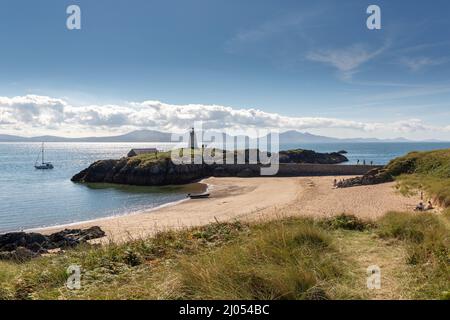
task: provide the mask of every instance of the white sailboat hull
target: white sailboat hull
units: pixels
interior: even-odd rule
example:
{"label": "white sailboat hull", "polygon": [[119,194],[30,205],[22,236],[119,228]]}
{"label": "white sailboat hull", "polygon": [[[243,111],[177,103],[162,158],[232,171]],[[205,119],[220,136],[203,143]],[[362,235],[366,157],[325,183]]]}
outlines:
{"label": "white sailboat hull", "polygon": [[38,169],[44,170],[48,169],[52,169],[54,168],[52,164],[50,163],[44,163],[40,165],[35,165],[35,168]]}

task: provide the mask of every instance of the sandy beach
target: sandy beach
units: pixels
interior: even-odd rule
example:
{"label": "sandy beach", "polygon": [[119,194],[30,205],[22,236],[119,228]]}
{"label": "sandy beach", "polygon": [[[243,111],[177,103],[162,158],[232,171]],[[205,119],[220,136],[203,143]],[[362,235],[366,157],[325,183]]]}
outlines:
{"label": "sandy beach", "polygon": [[[209,185],[210,198],[204,199],[187,200],[155,210],[116,217],[100,219],[94,221],[71,224],[70,228],[85,228],[96,225],[101,227],[106,232],[107,236],[103,241],[123,241],[153,235],[158,231],[203,225],[216,221],[224,222],[239,219],[247,220],[268,219],[284,216],[295,216],[299,215],[317,217],[337,215],[342,213],[353,214],[365,219],[374,219],[391,210],[410,211],[419,201],[419,197],[405,197],[396,192],[393,183],[342,189],[333,189],[332,184],[333,179],[341,179],[342,177],[328,177],[306,177],[284,178],[271,177],[257,178],[209,178],[201,181]],[[46,234],[63,229],[65,226],[37,230]]]}

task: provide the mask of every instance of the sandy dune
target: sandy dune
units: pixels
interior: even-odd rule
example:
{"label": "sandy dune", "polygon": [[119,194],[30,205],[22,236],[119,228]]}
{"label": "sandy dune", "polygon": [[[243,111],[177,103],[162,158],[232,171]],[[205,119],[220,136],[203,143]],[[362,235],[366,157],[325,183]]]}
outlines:
{"label": "sandy dune", "polygon": [[[138,213],[120,217],[107,218],[71,225],[71,228],[83,228],[97,225],[107,232],[108,240],[121,241],[132,238],[148,236],[160,230],[171,229],[201,225],[216,221],[228,221],[236,219],[251,219],[270,218],[289,215],[304,215],[317,217],[336,215],[344,212],[354,214],[364,218],[375,218],[391,210],[411,210],[418,202],[419,198],[406,198],[395,192],[393,183],[344,189],[332,189],[332,181],[342,177],[311,177],[277,178],[266,177],[262,178],[209,178],[204,180],[210,187],[211,198],[205,199],[187,200],[174,205],[147,212]],[[49,233],[62,229],[61,227],[41,229],[40,232]]]}

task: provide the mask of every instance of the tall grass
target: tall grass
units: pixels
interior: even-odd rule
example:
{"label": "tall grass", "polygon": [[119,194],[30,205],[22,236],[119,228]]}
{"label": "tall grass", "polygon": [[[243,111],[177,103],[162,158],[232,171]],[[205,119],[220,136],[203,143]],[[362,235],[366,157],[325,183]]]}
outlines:
{"label": "tall grass", "polygon": [[334,258],[333,250],[330,239],[323,230],[307,221],[292,223],[282,221],[274,223],[261,225],[247,239],[219,249],[213,252],[183,259],[177,269],[180,275],[184,294],[182,298],[195,299],[324,299],[329,298],[324,284],[328,281],[335,279],[341,274],[340,265]]}
{"label": "tall grass", "polygon": [[[411,275],[404,275],[412,284],[408,288],[417,298],[444,297],[446,291],[450,291],[449,278],[449,230],[446,221],[450,224],[450,212],[443,216],[424,214],[390,213],[377,222],[368,224],[352,216],[341,216],[318,221],[305,218],[287,218],[274,221],[248,224],[240,223],[214,223],[203,227],[158,233],[155,237],[118,244],[112,243],[102,246],[82,246],[54,255],[37,258],[23,263],[0,261],[0,299],[238,299],[313,299],[356,298],[368,296],[364,286],[365,266],[358,266],[348,253],[352,253],[355,237],[367,239],[363,243],[369,256],[376,245],[386,245],[378,239],[396,239],[389,245],[398,248],[407,247],[407,259],[403,262],[410,267]],[[65,288],[67,267],[74,264],[82,267],[82,290],[72,291]]]}
{"label": "tall grass", "polygon": [[383,238],[397,239],[405,242],[407,247],[407,263],[411,265],[414,275],[410,278],[413,279],[416,286],[421,287],[418,291],[419,297],[426,292],[433,292],[435,296],[444,295],[450,290],[450,231],[443,221],[443,218],[431,213],[406,213],[390,212],[378,221],[379,228],[378,235]]}
{"label": "tall grass", "polygon": [[[312,221],[305,219],[288,219],[276,222],[250,225],[238,223],[215,223],[204,227],[178,231],[163,232],[153,238],[134,241],[124,244],[111,244],[99,247],[80,247],[55,256],[43,257],[24,263],[0,263],[0,299],[51,299],[83,297],[93,299],[157,299],[162,298],[177,299],[181,298],[198,299],[329,299],[328,288],[343,272],[330,236]],[[72,292],[65,289],[66,267],[72,264],[80,265],[82,269],[83,289],[79,292]]]}

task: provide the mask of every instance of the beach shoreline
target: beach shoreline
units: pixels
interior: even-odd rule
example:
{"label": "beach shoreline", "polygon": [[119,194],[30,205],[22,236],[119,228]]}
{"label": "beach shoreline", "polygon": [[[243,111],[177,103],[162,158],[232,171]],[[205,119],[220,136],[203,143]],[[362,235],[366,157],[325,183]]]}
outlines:
{"label": "beach shoreline", "polygon": [[336,215],[344,213],[353,214],[363,219],[373,220],[389,211],[410,211],[419,200],[418,196],[404,197],[394,190],[395,183],[390,183],[341,189],[334,189],[332,185],[334,179],[340,179],[345,178],[338,176],[328,176],[324,177],[294,177],[290,178],[272,177],[246,178],[209,178],[201,180],[200,183],[206,184],[211,196],[206,199],[186,199],[159,207],[119,216],[102,218],[59,226],[32,229],[33,231],[48,234],[59,231],[65,228],[88,228],[94,226],[99,226],[108,234],[100,242],[122,242],[151,236],[160,231],[171,230],[200,226],[215,222],[226,222],[238,220],[250,221],[270,219],[288,216],[308,216],[318,218]]}
{"label": "beach shoreline", "polygon": [[[190,199],[186,196],[185,198],[161,204],[154,207],[131,211],[119,214],[110,215],[89,219],[51,225],[25,228],[18,230],[14,230],[6,232],[21,232],[19,231],[28,232],[44,232],[48,229],[56,229],[61,230],[65,228],[69,228],[76,227],[80,224],[94,223],[98,221],[113,219],[121,217],[134,215],[144,213],[148,213],[168,207],[174,206],[183,202],[184,202]],[[181,186],[186,188],[186,192],[190,192],[201,193],[208,192],[210,187],[205,183],[199,181],[186,184]],[[121,184],[116,186],[122,186]]]}

